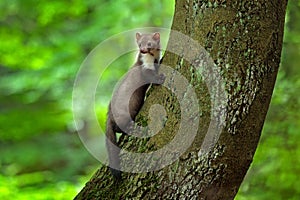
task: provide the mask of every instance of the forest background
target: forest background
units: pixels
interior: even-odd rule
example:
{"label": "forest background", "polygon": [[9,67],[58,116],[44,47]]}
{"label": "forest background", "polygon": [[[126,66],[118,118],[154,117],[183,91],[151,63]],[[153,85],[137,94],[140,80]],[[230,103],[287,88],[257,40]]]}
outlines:
{"label": "forest background", "polygon": [[[23,0],[0,1],[0,142],[0,199],[58,199],[72,199],[90,178],[100,164],[84,147],[77,134],[74,124],[72,112],[72,93],[74,81],[81,64],[90,51],[103,41],[115,34],[139,27],[159,27],[170,28],[174,9],[174,2],[169,0],[117,0],[113,1],[97,0],[63,0],[45,1]],[[284,199],[295,200],[300,198],[300,182],[298,176],[300,172],[300,100],[299,96],[300,86],[300,0],[290,0],[288,5],[281,65],[271,103],[259,145],[252,164],[235,200],[244,200]],[[133,64],[134,56],[124,56],[112,64],[114,70],[102,78],[106,85],[113,85],[126,71]],[[96,110],[100,125],[104,127],[107,105],[112,92],[108,90],[103,92],[97,102]]]}

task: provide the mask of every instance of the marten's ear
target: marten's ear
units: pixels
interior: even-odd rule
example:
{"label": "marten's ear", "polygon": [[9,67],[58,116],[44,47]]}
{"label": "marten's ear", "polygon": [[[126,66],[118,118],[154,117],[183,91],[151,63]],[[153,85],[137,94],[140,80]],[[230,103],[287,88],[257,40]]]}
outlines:
{"label": "marten's ear", "polygon": [[138,41],[141,37],[141,33],[137,32],[136,35],[136,40]]}
{"label": "marten's ear", "polygon": [[159,32],[155,32],[153,35],[153,39],[159,41],[160,39],[160,33]]}

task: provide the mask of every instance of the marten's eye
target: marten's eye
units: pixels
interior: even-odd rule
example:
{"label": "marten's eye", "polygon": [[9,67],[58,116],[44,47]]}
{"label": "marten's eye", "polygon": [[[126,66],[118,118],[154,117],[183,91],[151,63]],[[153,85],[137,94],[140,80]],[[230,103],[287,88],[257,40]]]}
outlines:
{"label": "marten's eye", "polygon": [[141,43],[137,46],[141,47]]}
{"label": "marten's eye", "polygon": [[152,45],[149,41],[147,45],[149,47],[151,47]]}

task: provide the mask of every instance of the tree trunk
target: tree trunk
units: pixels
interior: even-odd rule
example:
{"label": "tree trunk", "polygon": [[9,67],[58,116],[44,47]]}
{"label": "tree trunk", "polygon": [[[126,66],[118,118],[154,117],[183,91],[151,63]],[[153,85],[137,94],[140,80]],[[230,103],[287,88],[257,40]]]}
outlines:
{"label": "tree trunk", "polygon": [[[101,167],[76,197],[75,199],[220,199],[233,199],[250,165],[257,146],[271,97],[280,61],[285,15],[287,0],[272,1],[268,0],[251,1],[247,0],[234,1],[230,0],[181,1],[177,0],[171,34],[162,66],[170,66],[186,79],[189,84],[176,79],[173,71],[166,67],[162,69],[167,75],[165,87],[157,86],[153,87],[137,119],[139,123],[145,125],[150,120],[158,123],[149,123],[149,127],[158,130],[163,126],[159,133],[150,138],[139,139],[126,136],[121,138],[121,146],[125,149],[137,152],[143,152],[156,151],[175,141],[176,143],[157,157],[157,168],[153,167],[153,157],[148,158],[146,165],[144,160],[142,166],[137,166],[132,158],[126,155],[122,156],[122,163],[127,171],[131,167],[133,172],[141,172],[136,169],[143,169],[148,172],[140,173],[130,173],[124,172],[122,181],[118,182],[114,181],[106,166]],[[153,116],[159,117],[163,116],[163,125],[157,120],[153,120]],[[164,107],[165,112],[153,112],[153,103],[156,111],[162,110],[158,104]],[[183,94],[175,93],[181,90],[185,90]],[[207,55],[199,46],[203,47],[208,53]],[[187,113],[187,120],[181,117]],[[177,133],[184,137],[177,138]],[[165,160],[172,162],[166,164]],[[188,147],[186,151],[183,146]]]}

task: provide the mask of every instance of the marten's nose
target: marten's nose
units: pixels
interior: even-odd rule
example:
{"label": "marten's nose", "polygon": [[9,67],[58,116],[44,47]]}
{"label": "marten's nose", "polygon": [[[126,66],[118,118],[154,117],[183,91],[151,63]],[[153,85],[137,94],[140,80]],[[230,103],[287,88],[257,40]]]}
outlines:
{"label": "marten's nose", "polygon": [[141,53],[147,53],[148,52],[148,48],[142,48],[140,49]]}

